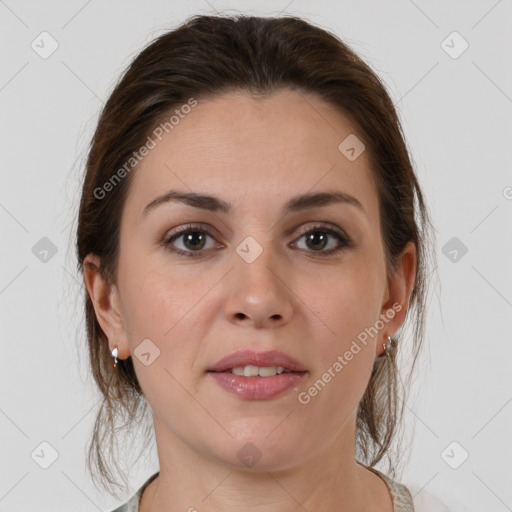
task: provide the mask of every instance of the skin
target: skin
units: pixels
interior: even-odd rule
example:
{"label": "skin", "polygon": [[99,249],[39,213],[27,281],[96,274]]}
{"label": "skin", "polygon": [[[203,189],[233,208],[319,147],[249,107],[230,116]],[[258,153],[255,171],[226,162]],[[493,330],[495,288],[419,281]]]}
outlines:
{"label": "skin", "polygon": [[[358,130],[351,120],[313,95],[283,90],[263,99],[242,93],[226,93],[200,102],[137,166],[122,215],[117,286],[104,281],[97,270],[101,262],[91,253],[86,261],[85,283],[111,350],[117,345],[120,359],[129,358],[142,340],[150,338],[161,353],[148,367],[133,356],[136,374],[152,408],[161,474],[145,489],[140,512],[203,510],[228,512],[237,510],[294,512],[301,510],[392,512],[392,500],[382,479],[355,462],[355,423],[357,407],[367,386],[375,357],[383,352],[383,344],[402,324],[414,280],[416,250],[409,242],[398,260],[397,272],[387,280],[376,190],[366,151],[352,163],[337,149],[341,141]],[[219,359],[243,347],[259,351],[279,349],[303,363],[309,372],[300,384],[273,399],[258,401],[244,400],[223,390],[205,371]],[[362,332],[398,303],[403,308],[394,316],[306,406],[298,402],[297,394],[311,387]],[[160,205],[143,218],[142,211],[150,201],[171,189],[215,195],[233,204],[232,213],[210,212],[177,202]],[[290,198],[305,192],[334,191],[346,192],[359,200],[365,212],[349,204],[335,204],[282,215],[281,206]],[[174,247],[200,255],[194,258],[178,256],[159,243],[176,227],[199,222],[211,227],[212,237],[206,236],[205,245],[181,236],[174,240]],[[325,245],[309,240],[298,229],[312,227],[321,220],[345,232],[354,244],[332,255],[327,252],[340,244],[331,234]],[[254,238],[264,250],[250,265],[235,250],[248,235]],[[261,452],[261,459],[249,469],[236,454],[249,441]]]}

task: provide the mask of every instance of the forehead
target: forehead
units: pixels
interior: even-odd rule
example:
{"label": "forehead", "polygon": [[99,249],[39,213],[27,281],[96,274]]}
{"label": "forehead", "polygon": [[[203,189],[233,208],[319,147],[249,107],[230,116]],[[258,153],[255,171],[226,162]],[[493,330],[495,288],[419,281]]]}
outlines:
{"label": "forehead", "polygon": [[150,133],[155,145],[136,167],[127,203],[139,212],[156,196],[170,188],[212,194],[236,203],[240,193],[268,203],[284,202],[287,197],[315,190],[336,189],[357,196],[369,211],[377,199],[367,152],[363,151],[355,160],[349,160],[339,147],[348,136],[362,139],[355,124],[339,110],[313,95],[296,91],[284,90],[265,97],[256,97],[248,93],[232,92],[197,101],[197,105],[174,117],[159,139]]}

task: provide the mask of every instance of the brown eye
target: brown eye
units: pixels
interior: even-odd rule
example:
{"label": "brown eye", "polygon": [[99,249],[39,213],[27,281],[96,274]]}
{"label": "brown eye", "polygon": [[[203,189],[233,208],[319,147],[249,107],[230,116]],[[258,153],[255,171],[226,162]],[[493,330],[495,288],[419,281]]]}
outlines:
{"label": "brown eye", "polygon": [[322,232],[317,230],[315,231],[303,236],[306,236],[306,245],[311,248],[315,250],[321,250],[325,248],[328,244],[328,240],[330,235],[325,232]]}
{"label": "brown eye", "polygon": [[196,231],[186,233],[179,236],[183,237],[183,242],[185,246],[189,249],[193,250],[198,249],[202,249],[205,244],[205,233]]}
{"label": "brown eye", "polygon": [[[351,241],[347,236],[338,231],[320,224],[319,226],[314,226],[303,233],[299,239],[304,238],[306,247],[311,252],[317,252],[329,255],[336,253],[347,247],[351,247]],[[327,250],[325,250],[330,244],[331,248]]]}
{"label": "brown eye", "polygon": [[176,229],[162,244],[172,252],[181,256],[195,257],[200,256],[207,243],[208,238],[214,239],[213,238],[208,229],[201,226],[187,225]]}

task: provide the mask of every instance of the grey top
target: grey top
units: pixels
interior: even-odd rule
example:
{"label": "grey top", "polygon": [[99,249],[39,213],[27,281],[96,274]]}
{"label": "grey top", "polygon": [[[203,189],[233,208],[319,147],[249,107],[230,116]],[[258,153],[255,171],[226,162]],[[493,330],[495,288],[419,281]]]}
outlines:
{"label": "grey top", "polygon": [[[394,506],[394,512],[428,512],[431,509],[415,510],[411,494],[406,486],[391,479],[379,471],[373,468],[365,466],[368,469],[372,471],[382,478],[386,484],[391,495]],[[143,492],[147,485],[155,479],[159,475],[159,471],[147,479],[135,494],[124,504],[117,508],[111,512],[139,512],[139,503]]]}

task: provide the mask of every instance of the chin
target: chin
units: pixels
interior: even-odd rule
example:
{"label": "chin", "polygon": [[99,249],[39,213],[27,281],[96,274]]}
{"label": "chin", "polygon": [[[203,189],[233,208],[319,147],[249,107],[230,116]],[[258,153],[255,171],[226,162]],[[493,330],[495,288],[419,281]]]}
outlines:
{"label": "chin", "polygon": [[230,440],[223,448],[220,454],[216,449],[218,459],[237,470],[245,470],[256,472],[285,470],[298,464],[305,455],[296,447],[301,445],[300,438],[296,440],[286,432],[274,437],[271,433],[279,422],[272,421],[270,427],[266,424],[258,432],[251,435],[246,433]]}

